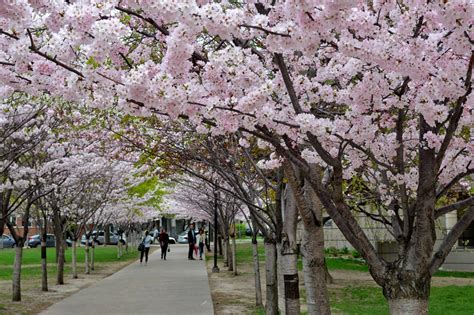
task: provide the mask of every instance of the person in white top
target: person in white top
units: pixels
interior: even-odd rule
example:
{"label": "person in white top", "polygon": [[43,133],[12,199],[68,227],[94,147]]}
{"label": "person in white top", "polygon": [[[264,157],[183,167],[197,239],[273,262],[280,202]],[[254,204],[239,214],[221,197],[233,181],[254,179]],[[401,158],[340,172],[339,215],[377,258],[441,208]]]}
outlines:
{"label": "person in white top", "polygon": [[152,240],[152,238],[149,234],[148,230],[146,230],[145,233],[145,235],[142,241],[142,242],[144,246],[143,251],[141,251],[140,260],[140,265],[143,261],[143,256],[145,256],[145,265],[147,264],[148,260],[148,255],[150,248]]}
{"label": "person in white top", "polygon": [[202,260],[202,258],[204,251],[204,247],[206,236],[205,238],[205,233],[203,228],[200,228],[199,231],[199,233],[196,238],[197,239],[197,243],[199,247],[199,259]]}

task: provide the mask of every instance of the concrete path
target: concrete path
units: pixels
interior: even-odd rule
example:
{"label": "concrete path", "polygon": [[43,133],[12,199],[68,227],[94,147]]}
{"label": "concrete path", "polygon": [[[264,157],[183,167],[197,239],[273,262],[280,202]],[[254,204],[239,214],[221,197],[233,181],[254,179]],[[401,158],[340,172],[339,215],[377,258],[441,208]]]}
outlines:
{"label": "concrete path", "polygon": [[188,261],[187,256],[187,245],[172,245],[166,261],[160,259],[160,253],[159,249],[149,256],[148,265],[141,265],[137,261],[116,273],[102,280],[88,288],[82,290],[48,308],[40,315],[91,314],[107,315],[112,314],[122,315],[135,314],[161,314],[165,315],[204,314],[209,315],[214,314],[206,268],[204,261]]}

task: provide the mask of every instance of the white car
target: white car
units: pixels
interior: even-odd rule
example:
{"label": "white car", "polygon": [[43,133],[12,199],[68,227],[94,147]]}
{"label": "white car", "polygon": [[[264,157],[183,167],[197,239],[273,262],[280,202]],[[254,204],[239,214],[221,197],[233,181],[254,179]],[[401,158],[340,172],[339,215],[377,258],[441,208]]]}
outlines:
{"label": "white car", "polygon": [[[176,244],[176,239],[173,237],[169,236],[169,244]],[[158,236],[155,240],[157,243],[158,245],[159,243]]]}
{"label": "white car", "polygon": [[[188,242],[188,230],[185,231],[178,235],[178,243],[183,244],[189,243]],[[195,230],[195,235],[199,234],[199,230]]]}

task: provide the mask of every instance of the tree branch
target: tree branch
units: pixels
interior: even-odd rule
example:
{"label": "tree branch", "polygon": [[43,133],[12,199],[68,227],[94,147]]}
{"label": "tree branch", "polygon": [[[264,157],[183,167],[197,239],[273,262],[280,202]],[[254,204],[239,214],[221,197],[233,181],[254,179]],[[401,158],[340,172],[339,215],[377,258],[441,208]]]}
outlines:
{"label": "tree branch", "polygon": [[456,105],[451,116],[443,141],[436,157],[436,163],[437,169],[439,169],[443,161],[446,152],[457,128],[460,119],[462,115],[463,110],[463,106],[467,99],[467,96],[471,93],[472,89],[471,84],[472,75],[472,71],[474,63],[474,50],[471,55],[466,75],[465,83],[466,93],[462,96],[456,101]]}
{"label": "tree branch", "polygon": [[445,259],[459,238],[465,230],[471,223],[474,219],[474,208],[472,205],[466,214],[458,221],[439,247],[437,251],[432,258],[430,265],[430,274],[433,275],[443,263]]}
{"label": "tree branch", "polygon": [[474,196],[468,198],[449,205],[441,207],[441,208],[435,210],[435,218],[439,218],[439,217],[455,210],[461,209],[470,206],[474,206]]}
{"label": "tree branch", "polygon": [[288,37],[291,38],[291,35],[277,32],[272,31],[259,26],[256,26],[244,24],[240,24],[239,27],[243,27],[247,28],[256,29],[265,32],[266,34],[280,36],[284,37]]}
{"label": "tree branch", "polygon": [[27,28],[27,32],[30,39],[30,47],[29,47],[31,51],[54,63],[60,66],[69,71],[74,73],[80,77],[85,79],[85,77],[81,72],[62,62],[58,60],[54,57],[52,57],[47,54],[42,52],[37,48],[35,44],[30,30],[28,29]]}

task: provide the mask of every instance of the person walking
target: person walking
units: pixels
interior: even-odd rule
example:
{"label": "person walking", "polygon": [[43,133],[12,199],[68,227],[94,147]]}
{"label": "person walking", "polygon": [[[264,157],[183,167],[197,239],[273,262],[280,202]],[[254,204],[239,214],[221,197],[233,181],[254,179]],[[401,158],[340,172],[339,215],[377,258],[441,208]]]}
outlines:
{"label": "person walking", "polygon": [[209,237],[208,231],[206,230],[204,231],[205,235],[205,245],[207,249],[208,252],[211,252]]}
{"label": "person walking", "polygon": [[156,226],[153,232],[153,241],[157,240],[157,239],[159,235],[159,231],[157,227]]}
{"label": "person walking", "polygon": [[167,250],[168,252],[169,240],[169,236],[167,233],[166,229],[162,228],[161,231],[161,233],[159,235],[159,239],[161,250],[161,259],[162,259],[166,260]]}
{"label": "person walking", "polygon": [[202,260],[202,256],[204,251],[204,247],[206,240],[206,236],[203,228],[200,228],[199,231],[199,233],[197,237],[197,241],[199,248],[199,259]]}
{"label": "person walking", "polygon": [[140,260],[140,264],[142,264],[143,260],[144,255],[145,257],[145,265],[147,265],[148,259],[148,255],[150,248],[152,240],[152,238],[149,234],[148,230],[146,230],[145,233],[145,235],[142,241],[143,245],[143,250],[141,251]]}
{"label": "person walking", "polygon": [[188,256],[188,260],[195,260],[195,258],[193,256],[194,247],[196,246],[196,239],[195,230],[194,232],[195,227],[194,223],[191,223],[189,228],[188,235],[188,243],[189,247]]}

